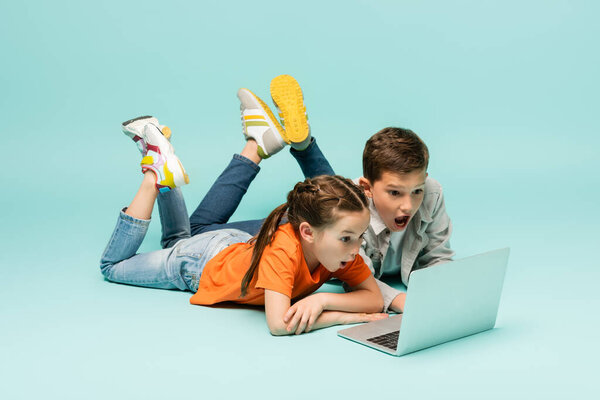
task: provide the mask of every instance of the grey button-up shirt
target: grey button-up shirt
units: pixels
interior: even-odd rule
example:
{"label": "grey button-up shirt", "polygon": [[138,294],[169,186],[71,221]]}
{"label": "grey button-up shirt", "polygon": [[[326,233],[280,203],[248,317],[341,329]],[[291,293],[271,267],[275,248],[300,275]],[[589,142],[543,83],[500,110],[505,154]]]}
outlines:
{"label": "grey button-up shirt", "polygon": [[407,286],[411,271],[451,260],[454,252],[450,247],[449,241],[452,230],[452,224],[446,212],[441,185],[435,179],[427,177],[425,184],[423,202],[403,232],[390,233],[371,201],[370,205],[371,219],[360,253],[366,263],[372,271],[384,298],[384,312],[387,312],[393,299],[401,292],[379,280],[387,274],[400,272],[402,282]]}

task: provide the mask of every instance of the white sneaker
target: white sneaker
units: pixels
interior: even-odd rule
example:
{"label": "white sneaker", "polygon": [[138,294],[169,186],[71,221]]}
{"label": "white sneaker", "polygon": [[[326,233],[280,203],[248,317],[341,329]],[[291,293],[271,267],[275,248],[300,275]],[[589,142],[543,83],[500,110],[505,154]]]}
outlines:
{"label": "white sneaker", "polygon": [[143,157],[141,162],[142,172],[152,170],[156,178],[156,187],[161,192],[167,192],[176,187],[179,187],[189,183],[189,178],[168,139],[171,135],[171,131],[168,127],[160,125],[155,117],[148,116],[143,116],[127,121],[122,124],[122,131],[136,143]]}
{"label": "white sneaker", "polygon": [[166,126],[160,125],[158,120],[152,116],[142,116],[123,122],[121,126],[123,132],[133,140],[137,144],[140,151],[142,155],[145,155],[146,151],[144,143],[139,141],[143,135],[143,130],[145,126],[150,123],[158,127],[161,132],[166,139],[170,141],[171,133],[170,128]]}
{"label": "white sneaker", "polygon": [[244,134],[247,140],[251,139],[255,140],[258,146],[257,154],[264,159],[269,157],[283,149],[289,142],[287,139],[285,131],[276,119],[274,115],[267,105],[257,96],[248,89],[243,88],[238,91],[237,95],[241,103],[240,107],[242,124]]}

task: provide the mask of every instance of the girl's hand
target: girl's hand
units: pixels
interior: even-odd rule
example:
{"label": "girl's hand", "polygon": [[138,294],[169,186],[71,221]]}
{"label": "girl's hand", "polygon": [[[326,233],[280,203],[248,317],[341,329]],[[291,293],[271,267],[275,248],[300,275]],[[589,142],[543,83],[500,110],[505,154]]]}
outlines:
{"label": "girl's hand", "polygon": [[295,331],[295,334],[299,334],[303,332],[309,332],[312,328],[315,322],[324,309],[325,305],[324,298],[322,293],[317,293],[304,298],[291,306],[284,316],[284,321],[287,325],[286,329],[289,332]]}
{"label": "girl's hand", "polygon": [[384,319],[390,316],[386,313],[344,313],[343,322],[345,324],[352,324],[369,322]]}

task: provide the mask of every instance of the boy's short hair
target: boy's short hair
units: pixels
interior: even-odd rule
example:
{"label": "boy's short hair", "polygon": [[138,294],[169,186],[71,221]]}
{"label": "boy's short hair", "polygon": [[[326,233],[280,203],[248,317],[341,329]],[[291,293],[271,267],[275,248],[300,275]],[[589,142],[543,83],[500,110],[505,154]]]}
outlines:
{"label": "boy's short hair", "polygon": [[399,173],[409,173],[416,170],[426,170],[428,166],[429,156],[428,148],[422,140],[413,131],[406,129],[394,127],[388,127],[381,130],[375,134],[366,142],[363,154],[363,176],[372,183],[380,179],[384,172]]}

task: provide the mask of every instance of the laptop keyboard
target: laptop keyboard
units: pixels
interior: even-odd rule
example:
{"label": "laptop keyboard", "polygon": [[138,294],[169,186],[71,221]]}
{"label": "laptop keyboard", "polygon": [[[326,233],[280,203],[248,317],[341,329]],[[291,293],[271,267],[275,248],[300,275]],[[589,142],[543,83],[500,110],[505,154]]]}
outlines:
{"label": "laptop keyboard", "polygon": [[399,336],[399,329],[398,331],[394,331],[386,334],[366,339],[367,341],[395,350],[397,349],[398,340]]}

